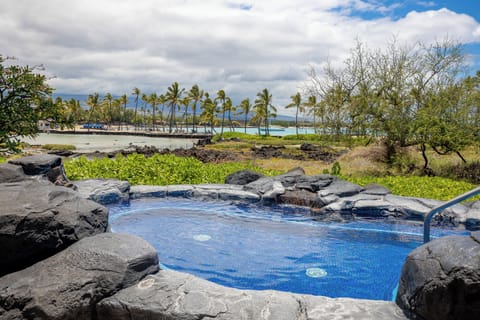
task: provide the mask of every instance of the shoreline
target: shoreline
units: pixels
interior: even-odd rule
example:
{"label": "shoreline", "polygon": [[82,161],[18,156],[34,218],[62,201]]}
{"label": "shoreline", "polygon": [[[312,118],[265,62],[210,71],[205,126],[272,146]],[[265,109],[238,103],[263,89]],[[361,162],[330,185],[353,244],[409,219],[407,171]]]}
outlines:
{"label": "shoreline", "polygon": [[49,134],[58,134],[99,135],[106,135],[129,136],[137,136],[165,138],[177,138],[200,139],[211,139],[214,135],[210,133],[181,133],[173,132],[175,133],[159,132],[133,131],[123,131],[103,130],[93,129],[87,130],[83,129],[69,130],[58,130],[55,129],[51,130],[44,130],[39,132]]}

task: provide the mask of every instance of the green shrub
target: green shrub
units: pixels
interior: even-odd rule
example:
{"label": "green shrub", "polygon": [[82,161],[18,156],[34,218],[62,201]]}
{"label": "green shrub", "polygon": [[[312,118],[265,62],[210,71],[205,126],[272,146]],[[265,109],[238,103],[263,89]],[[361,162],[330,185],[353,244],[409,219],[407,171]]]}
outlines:
{"label": "green shrub", "polygon": [[113,159],[104,158],[92,160],[82,157],[66,161],[64,165],[67,176],[73,180],[97,178],[114,178],[128,181],[133,185],[159,185],[184,184],[224,183],[226,176],[232,173],[243,169],[247,169],[269,175],[274,175],[279,173],[272,170],[265,170],[248,163],[205,164],[195,158],[189,157],[178,157],[174,155],[156,155],[147,158],[142,155],[136,154],[132,154],[127,156],[118,156]]}

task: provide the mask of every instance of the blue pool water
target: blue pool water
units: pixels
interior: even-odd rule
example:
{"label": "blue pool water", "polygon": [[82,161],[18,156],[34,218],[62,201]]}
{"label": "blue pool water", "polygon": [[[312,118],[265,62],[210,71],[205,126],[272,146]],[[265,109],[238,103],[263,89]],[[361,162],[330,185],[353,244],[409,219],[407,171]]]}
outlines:
{"label": "blue pool water", "polygon": [[[110,206],[110,223],[113,232],[131,233],[142,237],[151,243],[158,251],[160,262],[164,267],[193,274],[216,283],[236,288],[261,290],[270,289],[334,297],[346,297],[385,300],[391,300],[400,275],[402,265],[408,253],[421,244],[422,227],[418,225],[376,222],[326,223],[316,221],[305,215],[304,209],[289,207],[263,207],[215,202],[207,202],[184,199],[147,199],[132,201],[129,205]],[[453,231],[432,230],[434,237],[453,233]]]}

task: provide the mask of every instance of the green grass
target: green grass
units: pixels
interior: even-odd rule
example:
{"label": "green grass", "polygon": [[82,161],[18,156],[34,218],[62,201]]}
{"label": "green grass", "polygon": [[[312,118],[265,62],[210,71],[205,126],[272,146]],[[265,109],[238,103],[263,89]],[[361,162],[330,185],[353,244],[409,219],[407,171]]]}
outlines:
{"label": "green grass", "polygon": [[1,157],[0,155],[0,163],[3,163],[7,161],[8,160],[4,157]]}
{"label": "green grass", "polygon": [[[381,185],[391,190],[392,193],[397,195],[404,196],[425,198],[441,200],[449,200],[470,190],[474,189],[476,185],[464,181],[460,181],[447,178],[438,177],[416,176],[387,176],[383,177],[363,176],[343,176],[342,178],[351,182],[364,186],[373,183]],[[467,201],[480,200],[480,197],[474,197]]]}
{"label": "green grass", "polygon": [[76,150],[76,148],[74,145],[64,144],[44,144],[46,145],[42,145],[42,148],[46,150],[56,151],[71,150]]}
{"label": "green grass", "polygon": [[66,174],[70,179],[75,180],[97,178],[114,178],[128,181],[133,185],[159,185],[184,184],[224,183],[226,176],[232,173],[243,169],[247,169],[269,175],[274,175],[279,173],[272,170],[267,170],[254,166],[250,163],[243,163],[205,164],[195,158],[189,157],[179,157],[172,155],[156,155],[147,158],[142,155],[133,154],[125,157],[120,155],[114,159],[103,158],[101,159],[89,160],[84,157],[70,160],[64,163]]}

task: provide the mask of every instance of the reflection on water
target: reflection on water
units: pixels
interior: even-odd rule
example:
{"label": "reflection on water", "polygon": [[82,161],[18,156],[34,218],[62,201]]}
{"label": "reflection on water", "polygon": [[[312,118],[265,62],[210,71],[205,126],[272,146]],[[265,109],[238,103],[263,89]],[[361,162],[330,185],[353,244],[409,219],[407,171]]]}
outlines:
{"label": "reflection on water", "polygon": [[27,138],[21,140],[32,145],[57,144],[68,144],[76,146],[76,151],[84,153],[99,151],[104,152],[109,152],[127,148],[131,145],[146,146],[154,146],[159,149],[191,148],[197,141],[197,139],[190,139],[168,138],[136,136],[106,135],[85,134],[81,135],[69,134],[56,134],[40,133],[35,139]]}

